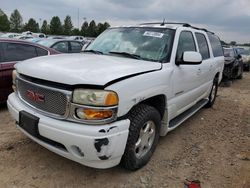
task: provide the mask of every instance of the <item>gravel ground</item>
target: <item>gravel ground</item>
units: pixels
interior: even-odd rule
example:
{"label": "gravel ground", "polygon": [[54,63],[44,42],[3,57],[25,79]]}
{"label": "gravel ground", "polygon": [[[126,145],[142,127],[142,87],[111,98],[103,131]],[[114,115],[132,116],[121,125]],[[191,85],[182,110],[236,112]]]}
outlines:
{"label": "gravel ground", "polygon": [[0,106],[0,187],[106,187],[155,187],[184,188],[183,182],[186,178],[193,179],[197,179],[201,181],[202,188],[250,188],[250,73],[245,73],[243,80],[235,80],[230,88],[222,87],[219,88],[218,97],[213,108],[201,110],[175,130],[166,136],[161,138],[158,146],[150,162],[142,169],[135,172],[130,172],[125,170],[118,166],[110,169],[100,170],[89,168],[68,160],[53,153],[33,142],[17,130],[7,110],[6,105]]}

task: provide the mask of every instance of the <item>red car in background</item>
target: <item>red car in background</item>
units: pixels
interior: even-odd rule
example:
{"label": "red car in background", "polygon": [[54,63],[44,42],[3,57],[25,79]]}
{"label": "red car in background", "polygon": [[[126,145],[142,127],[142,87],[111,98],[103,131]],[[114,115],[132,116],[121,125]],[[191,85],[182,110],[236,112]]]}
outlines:
{"label": "red car in background", "polygon": [[8,96],[12,91],[12,71],[14,68],[14,66],[17,62],[36,57],[50,55],[57,54],[61,53],[55,50],[37,44],[26,41],[10,39],[0,39],[0,103],[4,102],[6,101]]}

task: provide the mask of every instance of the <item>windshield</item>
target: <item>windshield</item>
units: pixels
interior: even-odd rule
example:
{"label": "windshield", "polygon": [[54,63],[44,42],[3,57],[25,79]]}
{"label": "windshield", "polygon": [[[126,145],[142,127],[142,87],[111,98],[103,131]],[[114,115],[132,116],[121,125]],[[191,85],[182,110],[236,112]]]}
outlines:
{"label": "windshield", "polygon": [[250,51],[245,49],[244,48],[241,52],[242,55],[250,55]]}
{"label": "windshield", "polygon": [[250,51],[243,48],[237,48],[237,50],[238,54],[245,55],[250,55]]}
{"label": "windshield", "polygon": [[162,28],[140,28],[131,27],[127,28],[116,28],[108,29],[92,42],[85,51],[96,51],[103,54],[110,55],[127,55],[126,57],[130,57],[128,55],[134,55],[132,57],[136,57],[139,59],[154,61],[161,61],[170,57],[173,39],[175,31],[170,29]]}
{"label": "windshield", "polygon": [[47,47],[50,47],[57,41],[53,40],[41,40],[36,42],[39,44]]}

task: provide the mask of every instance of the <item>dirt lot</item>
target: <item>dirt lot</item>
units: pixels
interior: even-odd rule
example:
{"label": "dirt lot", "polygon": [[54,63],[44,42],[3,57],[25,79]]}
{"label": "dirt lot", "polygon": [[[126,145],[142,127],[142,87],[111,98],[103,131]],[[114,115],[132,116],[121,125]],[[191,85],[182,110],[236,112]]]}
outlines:
{"label": "dirt lot", "polygon": [[17,130],[4,104],[0,109],[0,187],[108,187],[157,187],[184,188],[183,182],[186,178],[197,179],[202,182],[202,188],[250,188],[250,73],[245,73],[243,80],[236,80],[230,88],[219,88],[218,97],[216,103],[212,109],[203,109],[174,131],[170,133],[165,137],[161,138],[157,149],[148,165],[142,169],[135,172],[130,172],[125,170],[118,166],[111,169],[103,170],[92,169],[63,158],[47,150],[30,140]]}

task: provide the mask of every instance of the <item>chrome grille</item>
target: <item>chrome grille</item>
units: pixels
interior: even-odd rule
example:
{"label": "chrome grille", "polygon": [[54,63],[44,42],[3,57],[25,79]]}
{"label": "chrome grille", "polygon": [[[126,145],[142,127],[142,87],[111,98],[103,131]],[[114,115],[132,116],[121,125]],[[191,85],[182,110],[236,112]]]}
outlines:
{"label": "chrome grille", "polygon": [[[43,86],[36,84],[30,82],[19,78],[18,80],[17,78],[17,88],[20,98],[33,107],[37,109],[46,113],[53,114],[59,116],[65,116],[67,109],[67,102],[68,104],[67,95],[64,93],[59,91],[52,88],[50,89],[49,87]],[[32,92],[43,96],[43,101],[35,100],[29,97],[28,94],[31,90]]]}

